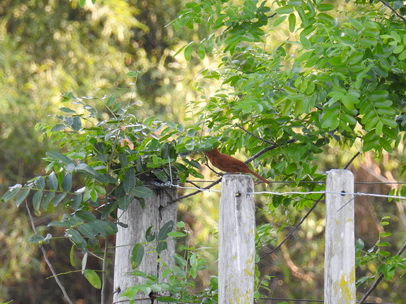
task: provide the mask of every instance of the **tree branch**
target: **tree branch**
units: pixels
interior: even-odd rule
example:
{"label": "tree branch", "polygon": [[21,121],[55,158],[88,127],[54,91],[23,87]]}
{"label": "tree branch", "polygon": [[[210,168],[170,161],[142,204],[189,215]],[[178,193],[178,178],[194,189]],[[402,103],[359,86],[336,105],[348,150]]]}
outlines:
{"label": "tree branch", "polygon": [[385,6],[389,8],[395,15],[399,17],[402,21],[406,23],[406,18],[404,17],[392,7],[389,3],[384,0],[377,0],[380,2]]}
{"label": "tree branch", "polygon": [[[211,188],[215,185],[221,182],[221,178],[220,178],[215,181],[207,186],[186,195],[182,196],[179,197],[170,203],[174,203],[183,199],[190,197],[199,193],[203,190],[207,190]],[[252,161],[260,156],[265,153],[276,148],[282,146],[274,143],[271,143],[271,145],[263,149],[255,154],[251,157],[246,160],[245,163],[248,163]],[[292,143],[296,141],[296,139],[291,139],[286,142],[287,144]]]}
{"label": "tree branch", "polygon": [[[326,196],[324,194],[319,197],[319,198],[313,205],[300,221],[292,228],[281,242],[274,249],[260,257],[261,259],[273,253],[281,247],[293,234],[311,213],[322,199]],[[351,164],[361,153],[357,152],[346,164],[343,169],[347,169]]]}
{"label": "tree branch", "polygon": [[171,201],[171,203],[174,203],[183,199],[190,197],[199,193],[203,191],[203,190],[207,190],[211,188],[215,185],[221,182],[221,178],[218,179],[207,186],[195,191],[190,193],[186,195],[181,196],[176,199]]}
{"label": "tree branch", "polygon": [[264,139],[261,137],[251,132],[250,132],[243,127],[236,123],[235,122],[235,126],[239,128],[245,132],[246,133],[258,139],[259,139],[259,140],[271,145],[272,145],[276,144],[272,142]]}
{"label": "tree branch", "polygon": [[[69,304],[73,304],[73,302],[69,297],[64,287],[60,281],[57,274],[47,256],[46,251],[43,245],[42,244],[38,244],[39,247],[41,251],[45,261],[49,268],[55,280],[62,292],[65,299]],[[37,232],[32,215],[27,202],[25,202],[26,208],[28,213],[32,228],[34,233],[37,234]]]}
{"label": "tree branch", "polygon": [[[365,303],[365,301],[367,298],[373,291],[378,285],[380,282],[384,277],[385,276],[381,273],[377,279],[367,292],[366,292],[362,298],[358,303],[360,304]],[[396,255],[400,256],[406,249],[406,241],[401,248],[397,253]]]}

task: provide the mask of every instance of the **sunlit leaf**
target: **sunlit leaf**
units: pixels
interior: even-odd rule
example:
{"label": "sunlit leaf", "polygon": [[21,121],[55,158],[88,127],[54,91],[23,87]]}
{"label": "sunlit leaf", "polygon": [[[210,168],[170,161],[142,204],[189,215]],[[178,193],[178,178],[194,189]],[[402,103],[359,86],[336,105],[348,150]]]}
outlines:
{"label": "sunlit leaf", "polygon": [[160,241],[164,240],[168,237],[168,233],[172,231],[174,226],[174,221],[170,220],[162,226],[158,233],[158,240]]}
{"label": "sunlit leaf", "polygon": [[142,244],[136,244],[133,248],[131,252],[130,260],[131,262],[132,268],[135,269],[140,265],[144,256],[144,248]]}
{"label": "sunlit leaf", "polygon": [[86,269],[84,272],[84,275],[85,277],[89,282],[92,286],[98,289],[102,288],[101,287],[101,280],[98,274],[93,270]]}
{"label": "sunlit leaf", "polygon": [[150,188],[143,186],[138,186],[134,188],[132,192],[136,197],[143,198],[149,198],[153,196],[153,192]]}

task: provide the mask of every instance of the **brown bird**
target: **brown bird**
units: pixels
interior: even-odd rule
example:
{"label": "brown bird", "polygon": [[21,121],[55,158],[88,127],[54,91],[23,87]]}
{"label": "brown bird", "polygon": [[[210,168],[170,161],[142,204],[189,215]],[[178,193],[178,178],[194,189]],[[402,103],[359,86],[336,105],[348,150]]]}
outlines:
{"label": "brown bird", "polygon": [[204,153],[210,161],[213,166],[223,171],[230,173],[249,173],[253,175],[257,178],[264,182],[269,184],[270,182],[255,172],[250,169],[245,163],[233,157],[226,154],[220,153],[218,149],[216,148],[210,151]]}

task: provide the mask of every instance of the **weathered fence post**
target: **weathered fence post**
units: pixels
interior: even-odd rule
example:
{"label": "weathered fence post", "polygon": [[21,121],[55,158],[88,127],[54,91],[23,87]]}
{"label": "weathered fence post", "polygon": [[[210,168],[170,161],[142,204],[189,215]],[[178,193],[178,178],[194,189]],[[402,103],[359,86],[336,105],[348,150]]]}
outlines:
{"label": "weathered fence post", "polygon": [[222,179],[222,194],[220,204],[219,233],[219,304],[234,304],[238,303],[245,304],[252,304],[254,297],[254,279],[255,257],[255,210],[253,194],[247,194],[253,191],[253,182],[251,177],[247,175],[224,175]]}
{"label": "weathered fence post", "polygon": [[356,300],[355,277],[355,254],[354,231],[354,195],[345,193],[354,193],[354,178],[352,173],[347,170],[332,170],[328,172],[326,190],[326,222],[325,245],[324,294],[324,303],[329,304],[354,304]]}
{"label": "weathered fence post", "polygon": [[[177,204],[170,204],[171,200],[176,197],[176,190],[168,189],[156,189],[152,198],[145,199],[145,208],[142,208],[139,202],[134,200],[126,211],[119,212],[118,216],[120,221],[128,225],[127,229],[119,226],[116,238],[116,245],[114,275],[114,290],[113,303],[119,302],[121,304],[129,303],[129,301],[124,301],[120,295],[126,288],[143,283],[145,279],[128,274],[133,271],[130,259],[131,252],[135,244],[147,242],[145,236],[148,228],[152,226],[153,231],[157,233],[164,224],[170,221],[176,223],[177,209]],[[175,246],[175,242],[172,238],[168,238],[167,241],[168,246],[166,250],[162,251],[158,258],[157,252],[145,249],[145,254],[141,263],[137,269],[151,275],[159,277],[161,282],[164,281],[161,277],[164,265],[173,266],[174,262]],[[151,300],[136,301],[141,304],[150,304]],[[150,295],[140,295],[140,298],[148,298]],[[154,247],[158,244],[152,241]]]}

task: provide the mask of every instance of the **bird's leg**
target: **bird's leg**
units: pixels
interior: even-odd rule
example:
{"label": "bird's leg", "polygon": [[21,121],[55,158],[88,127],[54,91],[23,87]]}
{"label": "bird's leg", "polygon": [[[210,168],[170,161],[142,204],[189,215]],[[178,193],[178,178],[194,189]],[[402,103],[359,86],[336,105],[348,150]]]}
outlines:
{"label": "bird's leg", "polygon": [[204,164],[214,173],[219,176],[223,176],[225,174],[218,172],[211,167],[208,163]]}

